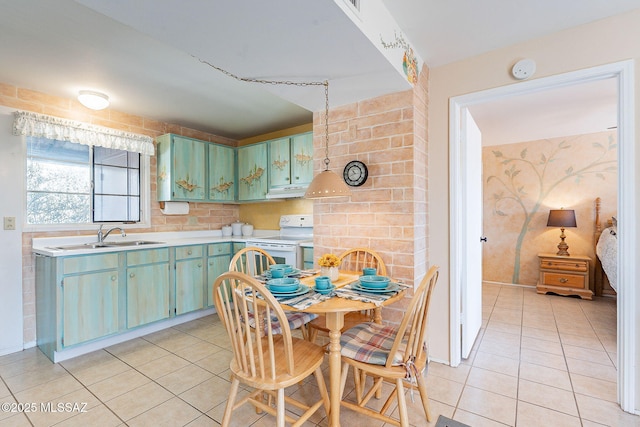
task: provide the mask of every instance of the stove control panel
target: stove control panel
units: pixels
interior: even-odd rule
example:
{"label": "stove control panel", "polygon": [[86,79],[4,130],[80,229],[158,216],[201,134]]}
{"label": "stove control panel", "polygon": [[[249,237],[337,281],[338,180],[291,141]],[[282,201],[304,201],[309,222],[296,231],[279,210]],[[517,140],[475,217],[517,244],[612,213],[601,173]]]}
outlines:
{"label": "stove control panel", "polygon": [[280,228],[292,228],[309,227],[313,227],[313,215],[305,214],[299,215],[282,215],[279,222]]}

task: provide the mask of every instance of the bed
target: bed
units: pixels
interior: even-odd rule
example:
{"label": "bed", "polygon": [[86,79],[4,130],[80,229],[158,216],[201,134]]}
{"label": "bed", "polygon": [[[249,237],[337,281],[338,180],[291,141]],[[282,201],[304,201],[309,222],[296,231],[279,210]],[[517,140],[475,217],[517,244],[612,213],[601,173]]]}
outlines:
{"label": "bed", "polygon": [[617,285],[617,224],[616,217],[607,220],[605,229],[603,229],[600,217],[601,199],[597,198],[595,201],[595,231],[594,238],[596,258],[594,286],[596,296],[616,295]]}

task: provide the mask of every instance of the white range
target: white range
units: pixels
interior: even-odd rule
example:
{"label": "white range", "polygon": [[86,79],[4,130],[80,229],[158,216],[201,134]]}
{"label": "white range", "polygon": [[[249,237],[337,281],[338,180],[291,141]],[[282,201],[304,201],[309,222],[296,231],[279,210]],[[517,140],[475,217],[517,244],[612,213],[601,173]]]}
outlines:
{"label": "white range", "polygon": [[280,229],[277,235],[262,237],[254,237],[247,240],[245,245],[257,247],[263,249],[271,255],[277,263],[289,264],[302,270],[303,266],[302,248],[301,250],[300,243],[313,241],[313,215],[304,214],[300,215],[282,215],[279,222]]}

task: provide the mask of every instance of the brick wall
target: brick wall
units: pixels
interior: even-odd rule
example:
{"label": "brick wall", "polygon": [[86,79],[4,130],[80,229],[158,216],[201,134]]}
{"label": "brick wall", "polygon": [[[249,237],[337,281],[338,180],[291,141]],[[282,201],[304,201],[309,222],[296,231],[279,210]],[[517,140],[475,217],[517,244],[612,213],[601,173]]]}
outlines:
{"label": "brick wall", "polygon": [[[324,253],[338,253],[353,247],[368,247],[380,253],[391,276],[412,284],[423,277],[428,267],[427,246],[427,95],[428,71],[425,67],[414,90],[396,93],[332,109],[329,115],[329,147],[330,169],[341,176],[344,167],[350,160],[361,160],[368,166],[369,176],[364,186],[352,188],[352,198],[320,199],[314,203],[314,252],[317,260]],[[324,114],[315,113],[314,118],[314,156],[316,173],[324,168]],[[403,304],[397,304],[393,307],[385,308],[384,321],[395,322],[401,320]]]}
{"label": "brick wall", "polygon": [[[97,111],[87,109],[76,100],[57,97],[42,93],[6,84],[0,83],[0,104],[7,107],[70,119],[92,124],[150,136],[154,138],[165,133],[172,133],[207,141],[233,146],[237,146],[237,141],[168,123],[161,122],[108,109]],[[127,230],[131,232],[151,232],[209,230],[218,229],[222,226],[238,219],[238,205],[202,203],[190,203],[190,214],[182,216],[164,216],[161,212],[156,197],[156,159],[153,155],[150,159],[151,173],[150,179],[151,189],[151,228]],[[35,259],[31,252],[33,237],[45,237],[96,234],[85,231],[78,232],[54,232],[22,233],[22,255],[24,343],[28,345],[35,342],[36,337],[35,302]]]}

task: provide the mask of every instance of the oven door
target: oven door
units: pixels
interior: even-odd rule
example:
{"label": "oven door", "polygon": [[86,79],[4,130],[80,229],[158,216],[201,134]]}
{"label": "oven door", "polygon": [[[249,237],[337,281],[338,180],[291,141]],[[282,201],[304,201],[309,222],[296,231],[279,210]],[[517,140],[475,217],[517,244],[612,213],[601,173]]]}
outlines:
{"label": "oven door", "polygon": [[246,245],[257,247],[264,250],[271,255],[278,264],[289,264],[296,268],[301,268],[300,264],[301,258],[299,255],[300,250],[298,244],[283,244],[262,242],[253,240],[255,241],[247,241]]}

